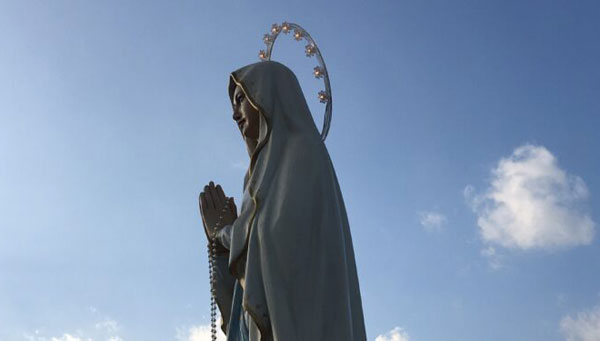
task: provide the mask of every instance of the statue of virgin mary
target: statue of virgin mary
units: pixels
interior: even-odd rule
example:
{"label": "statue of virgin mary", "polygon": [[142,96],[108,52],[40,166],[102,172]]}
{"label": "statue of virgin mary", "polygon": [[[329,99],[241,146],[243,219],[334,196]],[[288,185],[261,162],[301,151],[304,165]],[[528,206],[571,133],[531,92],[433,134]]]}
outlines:
{"label": "statue of virgin mary", "polygon": [[366,340],[363,312],[351,235],[347,215],[335,171],[326,147],[314,122],[298,81],[293,72],[281,63],[270,61],[262,61],[238,69],[230,74],[229,94],[233,107],[233,117],[241,131],[251,158],[244,182],[243,197],[239,217],[234,204],[227,206],[231,199],[225,196],[221,187],[210,181],[200,196],[200,205],[207,236],[212,235],[217,220],[223,222],[216,232],[219,248],[214,269],[215,279],[213,289],[222,319],[221,329],[226,333],[228,341],[246,340],[255,341],[338,341]]}

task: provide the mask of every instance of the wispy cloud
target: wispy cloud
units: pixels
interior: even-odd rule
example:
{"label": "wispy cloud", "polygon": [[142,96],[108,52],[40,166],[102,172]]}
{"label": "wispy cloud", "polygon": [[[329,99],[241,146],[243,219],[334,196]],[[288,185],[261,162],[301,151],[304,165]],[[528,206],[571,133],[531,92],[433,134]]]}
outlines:
{"label": "wispy cloud", "polygon": [[[200,341],[211,340],[211,332],[210,325],[196,325],[198,326],[184,327],[177,328],[176,333],[176,341]],[[226,336],[222,332],[218,326],[217,328],[217,341],[226,341]]]}
{"label": "wispy cloud", "polygon": [[410,341],[409,335],[408,334],[403,328],[399,327],[395,327],[395,328],[391,330],[391,331],[384,335],[380,335],[376,337],[375,341]]}
{"label": "wispy cloud", "polygon": [[107,332],[108,333],[114,333],[118,331],[119,327],[118,323],[114,320],[109,318],[105,318],[105,319],[95,324],[96,329]]}
{"label": "wispy cloud", "polygon": [[[59,335],[48,335],[40,330],[36,330],[33,332],[27,332],[23,333],[23,338],[27,341],[124,341],[118,334],[120,327],[116,321],[107,317],[93,324],[94,327],[84,328],[73,328],[74,331],[59,333]],[[94,307],[93,311],[94,315],[97,311]]]}
{"label": "wispy cloud", "polygon": [[122,337],[116,336],[96,337],[94,338],[81,335],[81,330],[76,333],[65,333],[59,336],[48,336],[44,335],[38,331],[32,333],[24,333],[23,336],[24,340],[29,341],[123,341]]}
{"label": "wispy cloud", "polygon": [[231,164],[231,167],[235,169],[246,170],[248,167],[248,161],[238,161]]}
{"label": "wispy cloud", "polygon": [[39,331],[37,331],[33,333],[24,333],[23,336],[24,340],[29,341],[94,341],[90,339],[84,339],[80,337],[72,335],[68,333],[63,334],[62,336],[48,337],[41,335]]}
{"label": "wispy cloud", "polygon": [[596,341],[600,340],[600,304],[590,310],[578,312],[575,316],[565,316],[560,323],[560,328],[567,341]]}
{"label": "wispy cloud", "polygon": [[497,252],[496,248],[492,247],[493,246],[489,246],[481,250],[481,255],[485,257],[488,261],[488,263],[491,269],[496,270],[502,268],[502,256]]}
{"label": "wispy cloud", "polygon": [[447,221],[447,217],[440,213],[432,211],[422,211],[417,213],[419,217],[419,221],[420,223],[426,231],[431,233],[434,232],[438,232],[442,231],[443,227]]}
{"label": "wispy cloud", "polygon": [[569,174],[559,167],[555,156],[544,147],[527,144],[516,148],[510,157],[500,159],[491,174],[492,178],[486,191],[479,195],[471,185],[466,187],[464,193],[467,200],[478,217],[477,223],[480,229],[482,239],[486,242],[509,248],[526,249],[546,249],[590,244],[595,233],[594,228],[595,224],[582,206],[588,195],[587,187],[580,177]]}

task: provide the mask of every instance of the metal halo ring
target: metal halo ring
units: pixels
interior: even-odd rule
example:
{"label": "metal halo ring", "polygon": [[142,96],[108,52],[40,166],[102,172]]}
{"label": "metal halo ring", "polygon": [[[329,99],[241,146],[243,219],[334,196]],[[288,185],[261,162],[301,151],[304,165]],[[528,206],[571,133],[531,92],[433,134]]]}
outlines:
{"label": "metal halo ring", "polygon": [[330,127],[332,115],[332,97],[329,76],[323,59],[319,49],[316,43],[308,33],[300,26],[294,23],[283,22],[281,25],[273,24],[269,34],[264,35],[263,39],[268,49],[259,51],[259,58],[264,61],[270,61],[274,44],[281,31],[286,34],[294,30],[294,37],[297,41],[306,40],[308,43],[305,48],[306,57],[311,57],[316,54],[319,65],[314,68],[313,74],[318,79],[323,77],[325,90],[318,93],[318,97],[321,103],[326,103],[323,126],[321,133],[322,140],[325,141]]}

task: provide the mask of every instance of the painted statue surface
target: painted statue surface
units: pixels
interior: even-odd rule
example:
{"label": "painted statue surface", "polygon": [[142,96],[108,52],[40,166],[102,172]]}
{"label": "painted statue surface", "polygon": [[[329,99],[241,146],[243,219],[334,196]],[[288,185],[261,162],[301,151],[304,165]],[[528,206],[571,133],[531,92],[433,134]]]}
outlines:
{"label": "painted statue surface", "polygon": [[337,340],[366,340],[363,312],[350,229],[344,203],[332,162],[311,115],[298,81],[292,71],[279,62],[263,61],[240,68],[230,74],[229,93],[233,108],[233,118],[239,126],[251,159],[244,181],[243,197],[239,214],[234,203],[223,211],[227,198],[220,185],[209,182],[200,196],[200,207],[207,235],[212,233],[219,219],[222,223],[217,233],[218,247],[216,267],[216,297],[222,320],[221,328],[227,335],[227,340],[276,341]]}

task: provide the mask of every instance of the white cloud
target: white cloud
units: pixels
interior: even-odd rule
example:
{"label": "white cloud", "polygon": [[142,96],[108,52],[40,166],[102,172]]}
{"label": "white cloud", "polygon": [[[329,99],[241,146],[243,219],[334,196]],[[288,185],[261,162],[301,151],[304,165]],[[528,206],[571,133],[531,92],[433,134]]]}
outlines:
{"label": "white cloud", "polygon": [[248,161],[239,161],[232,163],[231,167],[235,169],[246,170],[248,167]]}
{"label": "white cloud", "polygon": [[74,336],[70,334],[66,333],[63,336],[59,337],[53,337],[52,336],[51,341],[81,341],[88,340],[92,341],[92,339],[86,339]]}
{"label": "white cloud", "polygon": [[118,324],[116,321],[109,318],[105,318],[104,320],[99,322],[95,324],[96,329],[104,331],[108,333],[115,333],[119,328]]}
{"label": "white cloud", "polygon": [[509,157],[501,159],[492,171],[492,178],[488,189],[483,194],[476,194],[472,186],[466,186],[464,193],[467,200],[478,217],[477,223],[484,241],[508,248],[529,249],[546,249],[590,244],[593,238],[595,224],[581,205],[588,196],[588,191],[584,182],[580,177],[569,174],[559,167],[554,155],[544,147],[527,144],[516,149]]}
{"label": "white cloud", "polygon": [[65,333],[61,336],[48,337],[44,336],[37,330],[33,333],[35,334],[24,333],[23,336],[25,340],[30,341],[94,341],[90,338],[86,338],[74,335],[69,333]]}
{"label": "white cloud", "polygon": [[75,333],[70,332],[60,333],[60,336],[49,336],[39,330],[35,330],[34,333],[23,333],[24,339],[28,341],[124,341],[121,337],[117,335],[117,331],[120,329],[119,325],[116,321],[106,317],[105,319],[94,324],[93,323],[94,328],[91,327],[82,329],[76,329]]}
{"label": "white cloud", "polygon": [[403,328],[399,327],[395,327],[395,328],[391,330],[391,331],[384,335],[380,335],[376,337],[375,341],[409,341],[410,339],[408,334]]}
{"label": "white cloud", "polygon": [[488,247],[481,250],[481,255],[487,258],[489,266],[494,270],[498,270],[498,269],[502,268],[502,256],[498,253],[494,247],[490,246],[488,246]]}
{"label": "white cloud", "polygon": [[[188,328],[178,328],[176,332],[176,341],[202,341],[211,340],[211,330],[210,325],[199,325],[197,326],[192,326]],[[226,337],[220,329],[221,328],[217,327],[217,341],[225,341]]]}
{"label": "white cloud", "polygon": [[431,211],[425,211],[421,212],[418,212],[419,218],[420,223],[427,232],[440,232],[443,226],[447,221],[446,216],[440,213],[435,212]]}
{"label": "white cloud", "polygon": [[568,316],[565,317],[561,320],[560,325],[561,330],[565,336],[567,341],[596,341],[600,340],[600,306],[598,306],[588,311],[584,311],[577,313],[574,317]]}

